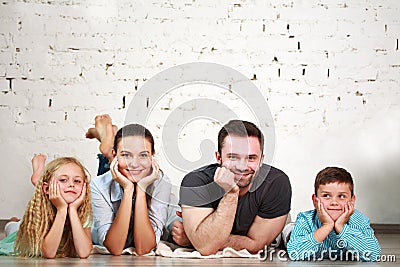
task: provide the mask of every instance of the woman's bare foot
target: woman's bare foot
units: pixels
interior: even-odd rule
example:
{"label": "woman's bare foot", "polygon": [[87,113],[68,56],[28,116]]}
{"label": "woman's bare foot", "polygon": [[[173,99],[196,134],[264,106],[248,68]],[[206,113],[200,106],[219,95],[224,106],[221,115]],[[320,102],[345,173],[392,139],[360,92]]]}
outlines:
{"label": "woman's bare foot", "polygon": [[117,131],[118,131],[118,127],[112,124],[111,118],[107,113],[102,115],[97,115],[95,118],[95,128],[89,128],[86,134],[86,138],[92,139],[95,138],[100,141],[99,151],[111,162],[113,158],[112,151],[114,142],[114,138]]}
{"label": "woman's bare foot", "polygon": [[89,128],[85,135],[86,137],[86,138],[90,139],[94,139],[95,138],[100,141],[99,136],[96,129],[94,128]]}
{"label": "woman's bare foot", "polygon": [[32,166],[33,172],[31,177],[31,181],[34,186],[36,186],[37,182],[42,174],[45,166],[46,156],[42,154],[37,154],[39,155],[35,155],[32,159]]}
{"label": "woman's bare foot", "polygon": [[[101,141],[99,134],[96,129],[92,127],[88,129],[85,135],[85,137],[89,139],[93,139],[96,138],[100,143]],[[118,130],[118,127],[116,125],[112,125],[113,133],[114,137],[115,136]]]}

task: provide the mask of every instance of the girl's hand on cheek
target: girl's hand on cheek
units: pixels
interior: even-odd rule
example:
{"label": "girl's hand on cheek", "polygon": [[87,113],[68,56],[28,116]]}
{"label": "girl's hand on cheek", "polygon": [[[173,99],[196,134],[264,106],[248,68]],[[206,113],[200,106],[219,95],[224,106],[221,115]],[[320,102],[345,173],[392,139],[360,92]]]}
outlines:
{"label": "girl's hand on cheek", "polygon": [[55,179],[51,179],[49,186],[49,199],[51,202],[57,209],[58,210],[69,207],[68,206],[68,205],[64,199],[61,195],[60,190],[61,192],[60,187],[57,180]]}
{"label": "girl's hand on cheek", "polygon": [[86,193],[86,182],[85,182],[82,188],[82,191],[79,197],[67,206],[71,209],[71,208],[76,210],[81,206],[85,199]]}

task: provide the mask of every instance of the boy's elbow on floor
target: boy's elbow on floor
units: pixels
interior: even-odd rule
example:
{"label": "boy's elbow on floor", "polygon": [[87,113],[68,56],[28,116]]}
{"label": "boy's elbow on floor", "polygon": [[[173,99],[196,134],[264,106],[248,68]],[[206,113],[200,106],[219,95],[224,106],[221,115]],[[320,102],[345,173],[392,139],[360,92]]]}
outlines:
{"label": "boy's elbow on floor", "polygon": [[289,253],[288,252],[288,256],[291,261],[293,261],[300,260],[296,257],[295,257]]}
{"label": "boy's elbow on floor", "polygon": [[303,260],[304,259],[299,256],[302,256],[298,253],[296,252],[298,251],[288,249],[287,252],[287,254],[290,260],[295,261]]}
{"label": "boy's elbow on floor", "polygon": [[361,261],[366,262],[375,262],[379,260],[380,258],[381,252],[379,251],[380,252],[371,253],[373,254],[369,253],[365,254],[360,257],[361,259]]}

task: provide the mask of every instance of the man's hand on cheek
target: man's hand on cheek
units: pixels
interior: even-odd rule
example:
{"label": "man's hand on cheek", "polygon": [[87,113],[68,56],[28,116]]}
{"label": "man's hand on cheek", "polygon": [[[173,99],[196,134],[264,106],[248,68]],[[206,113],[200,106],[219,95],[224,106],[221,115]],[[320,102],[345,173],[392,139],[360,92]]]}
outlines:
{"label": "man's hand on cheek", "polygon": [[223,188],[226,193],[230,192],[231,190],[236,191],[239,189],[235,181],[235,175],[228,169],[224,167],[218,167],[214,175],[214,180],[219,186]]}

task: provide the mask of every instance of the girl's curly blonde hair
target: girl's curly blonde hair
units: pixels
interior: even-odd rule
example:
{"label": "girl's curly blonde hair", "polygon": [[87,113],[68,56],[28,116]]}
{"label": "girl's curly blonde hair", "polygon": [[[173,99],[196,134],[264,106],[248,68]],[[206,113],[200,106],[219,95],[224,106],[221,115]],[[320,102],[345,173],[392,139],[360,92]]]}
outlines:
{"label": "girl's curly blonde hair", "polygon": [[[61,166],[72,163],[77,165],[82,171],[83,177],[86,183],[86,194],[85,199],[77,211],[81,223],[86,226],[90,226],[92,221],[92,214],[90,190],[90,181],[87,169],[83,166],[81,162],[75,158],[71,157],[62,157],[54,160],[47,164],[44,171],[36,185],[33,197],[28,204],[18,232],[16,238],[14,250],[15,254],[24,257],[40,257],[43,255],[42,244],[45,237],[50,230],[55,218],[57,211],[55,207],[50,201],[48,195],[44,193],[43,187],[43,183],[49,183],[54,174]],[[56,256],[59,257],[72,257],[76,256],[71,227],[69,217],[67,216],[62,237]]]}

